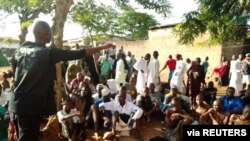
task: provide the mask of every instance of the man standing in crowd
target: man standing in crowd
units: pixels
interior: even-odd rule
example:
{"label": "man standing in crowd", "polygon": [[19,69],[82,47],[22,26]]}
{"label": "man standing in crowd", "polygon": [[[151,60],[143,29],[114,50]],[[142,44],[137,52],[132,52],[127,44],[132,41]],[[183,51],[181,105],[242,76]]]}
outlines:
{"label": "man standing in crowd", "polygon": [[170,82],[170,86],[173,87],[173,86],[177,86],[179,92],[182,93],[184,92],[184,83],[183,85],[184,76],[186,72],[187,68],[185,63],[182,59],[182,55],[181,54],[177,54],[176,58],[177,62],[176,64],[176,68],[174,72],[173,76]]}
{"label": "man standing in crowd", "polygon": [[146,57],[142,57],[135,63],[133,67],[138,71],[136,84],[136,88],[138,93],[143,93],[143,89],[146,85],[147,80],[146,76],[146,72],[148,64],[149,60],[150,61],[151,56],[148,52],[145,56]]}
{"label": "man standing in crowd", "polygon": [[169,55],[169,58],[166,62],[164,66],[160,72],[161,72],[167,67],[169,67],[169,70],[168,83],[170,83],[170,81],[172,78],[176,65],[176,60],[172,58],[172,55]]}
{"label": "man standing in crowd", "polygon": [[41,120],[42,116],[51,115],[56,113],[56,109],[54,87],[54,82],[56,79],[56,73],[55,64],[61,61],[67,61],[76,59],[80,59],[104,49],[108,49],[114,45],[108,44],[101,47],[82,49],[84,50],[76,50],[72,51],[68,50],[64,50],[53,47],[46,47],[46,43],[50,43],[51,39],[51,31],[50,27],[46,22],[42,21],[38,21],[35,25],[33,31],[35,39],[35,42],[26,42],[19,47],[13,57],[13,63],[15,74],[13,84],[13,93],[9,105],[9,110],[11,114],[11,119],[15,126],[16,134],[18,141],[38,141]]}
{"label": "man standing in crowd", "polygon": [[147,87],[149,87],[151,83],[154,83],[155,85],[155,90],[156,92],[160,91],[160,82],[159,69],[160,67],[158,57],[159,56],[158,51],[154,51],[153,54],[153,58],[154,59],[150,60],[147,70]]}

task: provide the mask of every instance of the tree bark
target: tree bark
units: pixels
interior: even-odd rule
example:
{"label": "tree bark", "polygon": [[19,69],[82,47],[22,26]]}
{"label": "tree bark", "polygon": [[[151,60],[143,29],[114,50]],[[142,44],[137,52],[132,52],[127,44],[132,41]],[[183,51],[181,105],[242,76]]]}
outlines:
{"label": "tree bark", "polygon": [[[21,32],[19,36],[19,40],[20,40],[19,44],[21,44],[25,42],[27,33],[28,33],[28,27],[21,27]],[[21,24],[21,22],[19,23]],[[22,25],[20,25],[20,26],[21,26]]]}
{"label": "tree bark", "polygon": [[[56,3],[55,16],[53,20],[52,33],[52,42],[56,47],[61,48],[63,47],[63,31],[65,22],[67,18],[68,13],[70,8],[73,3],[73,0],[56,0]],[[60,103],[61,103],[62,94],[61,90],[62,86],[62,79],[61,70],[62,72],[61,64],[59,63],[57,64],[56,65],[56,75],[57,79],[55,87],[56,86],[55,91],[56,89],[56,97],[57,109],[59,110],[61,107]]]}

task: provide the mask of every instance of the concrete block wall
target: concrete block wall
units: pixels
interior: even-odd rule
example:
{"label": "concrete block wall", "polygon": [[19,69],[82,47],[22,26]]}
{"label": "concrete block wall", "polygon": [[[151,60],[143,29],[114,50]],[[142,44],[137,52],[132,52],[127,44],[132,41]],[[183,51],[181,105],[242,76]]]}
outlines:
{"label": "concrete block wall", "polygon": [[[163,31],[164,35],[163,37],[157,34],[156,35],[160,38],[152,38],[148,40],[136,41],[118,41],[116,40],[115,42],[117,46],[117,50],[119,50],[122,45],[126,51],[131,51],[133,55],[134,54],[136,59],[138,59],[143,56],[145,56],[146,53],[150,53],[152,55],[153,51],[157,50],[159,53],[160,69],[163,67],[170,54],[174,57],[178,54],[182,54],[184,60],[186,60],[186,58],[191,58],[189,59],[193,60],[197,57],[200,57],[202,61],[203,60],[204,60],[206,56],[209,56],[209,61],[210,65],[209,68],[209,72],[211,72],[215,66],[219,64],[221,56],[222,48],[220,45],[212,47],[197,47],[189,45],[181,45],[178,43],[178,39],[174,35],[170,36],[164,32]],[[161,80],[163,81],[167,81],[168,75],[168,68],[161,73]]]}

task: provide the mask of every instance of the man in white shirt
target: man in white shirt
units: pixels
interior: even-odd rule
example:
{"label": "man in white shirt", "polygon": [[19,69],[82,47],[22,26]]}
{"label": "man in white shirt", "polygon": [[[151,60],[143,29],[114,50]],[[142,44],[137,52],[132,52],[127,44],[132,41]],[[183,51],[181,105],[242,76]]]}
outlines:
{"label": "man in white shirt", "polygon": [[148,61],[149,61],[151,57],[149,53],[147,53],[143,59],[143,57],[138,60],[134,65],[135,66],[133,66],[136,71],[137,69],[138,74],[137,75],[136,88],[138,93],[143,93],[143,89],[146,85],[147,81],[147,77],[146,70],[147,72]]}
{"label": "man in white shirt", "polygon": [[80,124],[81,122],[80,117],[80,113],[77,112],[77,110],[72,108],[73,106],[73,101],[69,98],[62,102],[63,108],[63,109],[57,112],[57,114],[59,122],[62,126],[62,130],[61,135],[65,138],[69,139],[70,140],[74,140],[73,138],[77,137],[76,136],[76,132],[73,131],[79,129],[76,129],[76,124]]}
{"label": "man in white shirt", "polygon": [[158,55],[158,51],[154,51],[153,54],[153,58],[149,63],[149,64],[147,68],[147,87],[151,86],[150,85],[150,83],[154,83],[155,85],[155,90],[156,92],[160,91],[160,80],[159,71],[160,67],[158,59],[159,53]]}
{"label": "man in white shirt", "polygon": [[241,56],[240,54],[238,59],[233,61],[233,62],[231,61],[230,71],[231,73],[230,81],[229,85],[230,87],[234,87],[235,89],[235,94],[238,95],[239,95],[239,92],[243,90],[242,75],[242,64],[241,59],[242,61],[242,54]]}
{"label": "man in white shirt", "polygon": [[125,94],[126,96],[126,101],[132,102],[132,98],[130,94],[127,94],[127,87],[126,86],[122,86],[119,92],[119,93],[120,94],[115,96],[115,100],[118,101],[119,101],[119,96],[121,94]]}
{"label": "man in white shirt", "polygon": [[102,110],[111,110],[112,114],[113,112],[112,129],[112,135],[114,136],[116,135],[116,131],[127,131],[127,135],[129,135],[129,131],[136,126],[136,120],[140,119],[143,113],[143,110],[131,102],[127,101],[126,100],[126,94],[120,94],[119,96],[119,100],[117,101],[105,102],[107,103],[101,103],[99,106],[101,111]]}
{"label": "man in white shirt", "polygon": [[177,60],[176,64],[176,68],[174,72],[173,76],[170,82],[171,89],[173,86],[177,86],[179,92],[183,94],[184,92],[184,86],[183,82],[185,74],[187,70],[187,68],[186,64],[182,59],[182,58],[181,54],[177,54],[176,59]]}

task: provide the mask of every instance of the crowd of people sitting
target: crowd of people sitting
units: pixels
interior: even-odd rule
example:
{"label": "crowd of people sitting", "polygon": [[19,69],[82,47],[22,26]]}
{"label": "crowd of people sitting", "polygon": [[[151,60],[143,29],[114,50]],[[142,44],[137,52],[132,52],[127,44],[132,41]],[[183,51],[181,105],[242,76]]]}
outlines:
{"label": "crowd of people sitting", "polygon": [[[60,131],[59,135],[63,139],[74,141],[79,140],[83,140],[89,137],[87,129],[94,127],[94,133],[93,138],[97,139],[109,139],[118,140],[117,136],[130,136],[132,130],[135,130],[134,134],[136,139],[144,140],[140,133],[139,127],[148,123],[154,118],[164,125],[164,139],[171,141],[181,141],[182,137],[181,133],[182,129],[182,125],[245,125],[250,125],[250,83],[249,74],[246,83],[246,87],[237,88],[238,83],[243,83],[237,79],[237,83],[232,83],[228,86],[224,95],[218,97],[216,88],[213,81],[205,82],[208,68],[208,56],[203,62],[199,57],[188,63],[184,61],[181,54],[177,54],[175,59],[170,55],[164,67],[160,70],[160,64],[158,60],[159,53],[154,51],[151,59],[151,54],[147,54],[143,57],[136,59],[129,50],[126,54],[122,46],[118,51],[114,48],[104,51],[95,62],[92,57],[86,59],[67,62],[62,63],[64,79],[62,93],[63,91],[62,109],[57,112],[57,117],[60,124]],[[11,71],[2,73],[1,88],[3,94],[10,86],[7,79],[12,77]],[[168,87],[163,87],[160,77],[160,72],[169,67],[168,83]],[[241,58],[242,66],[249,67],[245,71],[250,71],[249,54],[247,54],[245,59]],[[8,99],[4,99],[7,101],[1,101],[1,110],[7,112]],[[0,123],[1,133],[7,134],[7,127]],[[231,79],[235,77],[236,67],[230,69]],[[3,111],[0,116],[1,122],[10,120],[2,120],[4,116]],[[244,74],[244,68],[245,67],[241,67],[239,72]],[[104,130],[105,134],[101,136],[100,130]],[[213,73],[217,73],[219,68],[215,68]]]}

